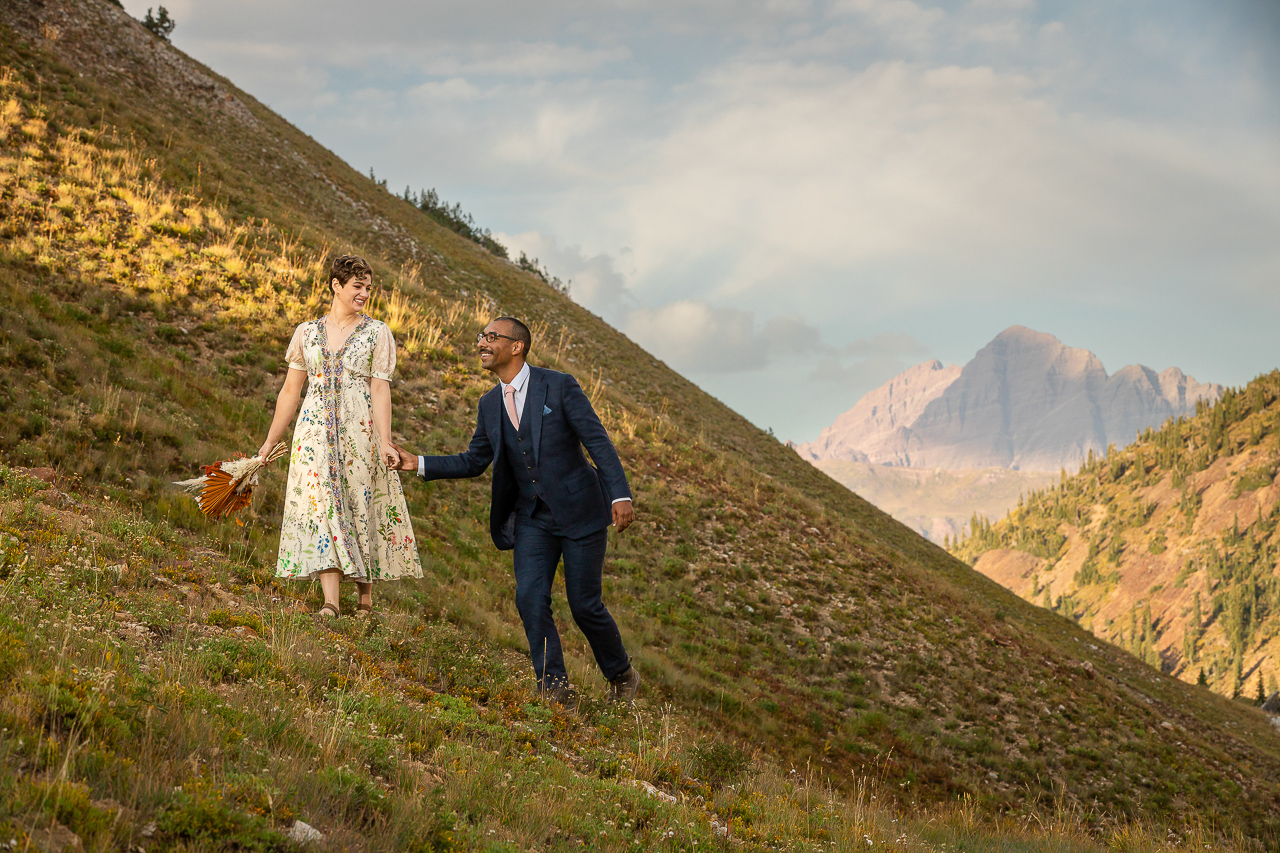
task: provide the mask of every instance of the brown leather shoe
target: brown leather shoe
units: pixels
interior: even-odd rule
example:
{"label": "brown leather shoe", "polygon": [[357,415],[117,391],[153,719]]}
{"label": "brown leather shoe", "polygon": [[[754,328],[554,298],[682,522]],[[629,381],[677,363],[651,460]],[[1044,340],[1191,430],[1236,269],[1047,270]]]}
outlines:
{"label": "brown leather shoe", "polygon": [[577,709],[580,703],[580,696],[572,684],[566,682],[547,688],[542,695],[548,700],[562,705],[567,710],[573,711]]}
{"label": "brown leather shoe", "polygon": [[630,666],[627,670],[610,681],[610,694],[608,700],[610,704],[621,703],[631,706],[638,691],[641,683],[641,677],[634,666]]}

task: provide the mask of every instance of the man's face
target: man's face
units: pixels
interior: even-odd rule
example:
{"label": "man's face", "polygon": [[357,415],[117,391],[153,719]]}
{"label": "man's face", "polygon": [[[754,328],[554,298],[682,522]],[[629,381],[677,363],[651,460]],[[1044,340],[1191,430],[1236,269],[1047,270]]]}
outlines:
{"label": "man's face", "polygon": [[515,356],[512,349],[516,342],[510,339],[510,330],[505,323],[495,321],[486,326],[482,335],[500,335],[491,342],[485,337],[481,337],[477,342],[477,348],[482,368],[495,372],[500,371],[512,362]]}

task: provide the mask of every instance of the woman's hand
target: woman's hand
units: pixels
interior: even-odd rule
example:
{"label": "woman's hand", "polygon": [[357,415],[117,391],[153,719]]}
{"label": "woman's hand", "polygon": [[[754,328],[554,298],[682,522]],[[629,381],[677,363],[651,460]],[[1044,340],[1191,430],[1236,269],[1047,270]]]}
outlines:
{"label": "woman's hand", "polygon": [[381,457],[384,463],[389,469],[394,470],[398,469],[400,464],[400,456],[394,445],[389,442],[383,442],[381,448]]}
{"label": "woman's hand", "polygon": [[265,460],[274,448],[276,443],[275,442],[267,441],[263,445],[257,454],[258,458]]}

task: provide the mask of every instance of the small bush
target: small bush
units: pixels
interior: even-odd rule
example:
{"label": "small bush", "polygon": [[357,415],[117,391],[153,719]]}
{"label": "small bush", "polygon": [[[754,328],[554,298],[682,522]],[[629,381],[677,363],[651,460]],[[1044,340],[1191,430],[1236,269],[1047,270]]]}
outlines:
{"label": "small bush", "polygon": [[259,643],[250,643],[224,638],[219,638],[210,641],[196,656],[196,662],[203,675],[213,683],[231,683],[278,674],[279,669],[266,645]]}
{"label": "small bush", "polygon": [[218,795],[193,796],[183,791],[177,791],[168,805],[162,808],[156,819],[157,830],[172,839],[192,842],[197,848],[207,850],[267,851],[283,851],[291,849],[285,837],[271,827],[265,819],[236,810]]}
{"label": "small bush", "polygon": [[696,746],[691,752],[692,767],[697,776],[710,787],[717,788],[740,781],[751,766],[751,757],[736,745],[722,742]]}

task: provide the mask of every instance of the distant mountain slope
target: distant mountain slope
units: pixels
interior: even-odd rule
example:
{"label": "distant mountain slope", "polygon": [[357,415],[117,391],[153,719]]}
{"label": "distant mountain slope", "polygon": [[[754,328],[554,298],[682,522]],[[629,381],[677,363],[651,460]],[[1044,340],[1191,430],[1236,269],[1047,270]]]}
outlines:
{"label": "distant mountain slope", "polygon": [[1100,637],[1125,647],[1152,665],[1192,683],[1202,674],[1214,689],[1227,694],[1275,690],[1280,679],[1280,485],[1275,481],[1280,461],[1280,372],[1273,372],[1237,391],[1227,390],[1215,406],[1200,405],[1196,416],[1147,431],[1130,448],[1087,460],[1081,472],[1057,487],[1033,494],[1007,518],[993,524],[975,521],[975,533],[955,548],[955,553],[1021,596],[1071,617]]}
{"label": "distant mountain slope", "polygon": [[966,531],[972,516],[1000,517],[1024,495],[1052,484],[1058,477],[1047,473],[996,468],[969,470],[928,469],[878,465],[841,459],[815,461],[814,465],[835,480],[936,544],[959,540]]}
{"label": "distant mountain slope", "polygon": [[[1112,444],[1126,446],[1140,430],[1191,411],[1199,400],[1214,400],[1222,392],[1219,385],[1201,384],[1173,367],[1159,374],[1143,366],[1127,366],[1109,377],[1100,361],[1090,351],[1065,346],[1053,336],[1015,325],[998,335],[955,375],[935,361],[917,366],[870,393],[812,443],[797,448],[809,460],[837,458],[923,468],[964,469],[997,467],[1054,473],[1077,469],[1089,451],[1100,452]],[[901,402],[905,391],[913,392],[909,405]]]}
{"label": "distant mountain slope", "polygon": [[[0,826],[7,834],[11,796],[28,797],[43,826],[87,814],[99,797],[129,804],[118,846],[137,845],[153,815],[163,832],[211,832],[312,809],[384,832],[403,825],[403,808],[457,809],[459,823],[523,833],[518,848],[577,849],[605,836],[521,821],[535,810],[520,774],[534,774],[542,791],[590,780],[637,792],[639,782],[672,790],[759,849],[826,845],[826,829],[791,843],[757,832],[763,800],[687,785],[673,750],[600,751],[594,739],[569,759],[532,729],[579,730],[579,720],[534,699],[524,664],[503,691],[488,692],[487,661],[524,644],[511,594],[510,558],[488,542],[486,481],[406,485],[426,577],[379,590],[379,621],[345,620],[332,630],[363,645],[316,647],[311,622],[288,608],[307,588],[273,581],[283,471],[268,472],[244,527],[208,522],[169,484],[213,460],[256,448],[265,434],[292,326],[325,311],[324,258],[334,251],[357,251],[372,260],[381,294],[371,311],[391,325],[401,347],[393,391],[397,437],[423,452],[456,452],[472,433],[477,399],[493,384],[474,362],[474,332],[499,311],[532,319],[537,363],[579,375],[615,439],[637,497],[637,526],[610,542],[606,595],[646,680],[641,716],[690,731],[690,750],[725,770],[711,746],[729,744],[807,773],[818,786],[796,785],[820,812],[825,784],[851,792],[869,774],[885,779],[913,811],[965,796],[988,812],[1041,813],[1066,799],[1094,816],[1176,820],[1188,811],[1214,814],[1253,837],[1280,838],[1280,735],[1256,713],[1155,673],[1061,618],[1032,607],[853,495],[544,282],[446,229],[356,171],[231,83],[157,39],[106,0],[0,0],[0,303],[0,451],[8,464],[51,467],[76,485],[77,497],[15,495],[2,505],[4,570],[76,584],[77,615],[55,589],[0,601],[4,624],[0,674],[24,691],[1,700]],[[653,837],[652,811],[622,819],[616,798],[599,792],[560,811],[608,815],[608,849],[661,847],[693,847]],[[44,652],[67,646],[85,613],[107,624],[150,598],[132,642],[71,659]],[[632,721],[599,713],[602,685],[573,629],[566,631],[570,670],[592,701],[582,713],[617,745]],[[248,614],[210,583],[207,596],[185,586],[211,548],[236,594],[261,609],[250,637]],[[375,723],[406,737],[395,747],[326,749]],[[144,743],[163,764],[160,785],[134,761]],[[132,703],[116,717],[100,702],[107,682]],[[215,725],[226,737],[213,754],[191,740]],[[91,528],[84,501],[100,508],[110,541]],[[443,638],[435,651],[418,642],[425,632]],[[220,646],[193,648],[191,639],[216,636]],[[211,810],[182,823],[190,802]],[[461,793],[446,804],[436,796],[448,784]],[[464,712],[487,732],[457,724]]]}

